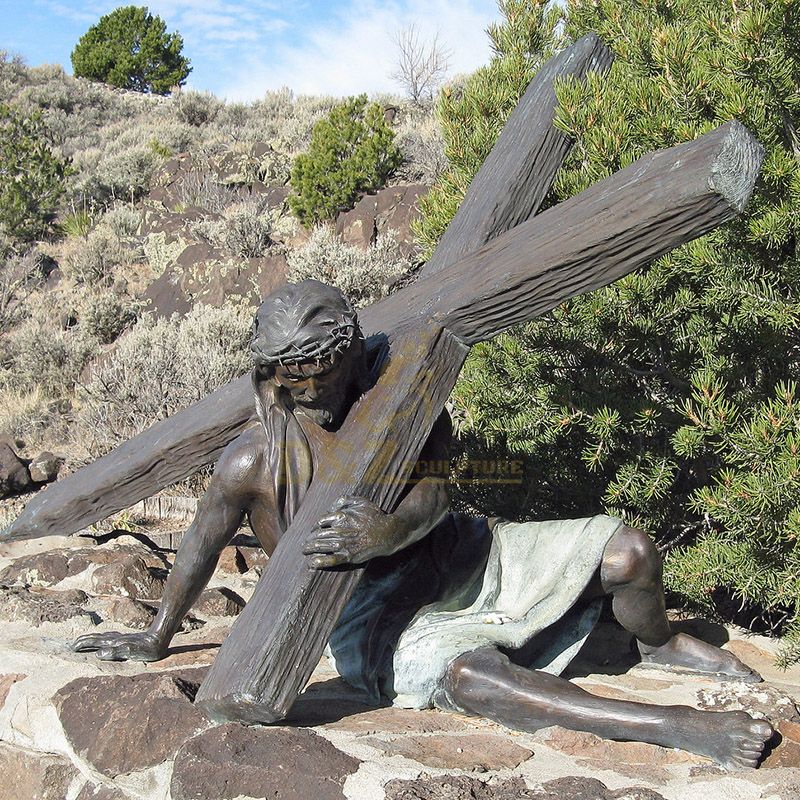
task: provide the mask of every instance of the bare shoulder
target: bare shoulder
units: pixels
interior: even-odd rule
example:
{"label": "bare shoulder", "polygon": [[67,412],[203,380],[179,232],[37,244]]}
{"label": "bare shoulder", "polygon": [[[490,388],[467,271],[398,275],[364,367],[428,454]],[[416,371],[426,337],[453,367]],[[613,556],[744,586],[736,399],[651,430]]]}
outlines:
{"label": "bare shoulder", "polygon": [[247,429],[229,444],[224,450],[217,463],[212,480],[212,485],[226,494],[240,495],[249,493],[256,485],[262,473],[266,442],[266,437],[260,425]]}

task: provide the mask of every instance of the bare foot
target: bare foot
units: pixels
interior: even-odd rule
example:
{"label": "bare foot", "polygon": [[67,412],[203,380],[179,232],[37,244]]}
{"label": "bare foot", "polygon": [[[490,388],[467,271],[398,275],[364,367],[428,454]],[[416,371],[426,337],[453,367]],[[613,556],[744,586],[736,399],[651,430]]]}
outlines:
{"label": "bare foot", "polygon": [[766,744],[774,736],[774,729],[766,720],[755,719],[743,711],[717,712],[691,710],[690,714],[681,716],[677,724],[675,741],[680,748],[709,757],[727,769],[756,768]]}
{"label": "bare foot", "polygon": [[697,672],[721,675],[746,682],[760,682],[762,679],[759,673],[751,669],[731,653],[684,633],[676,633],[668,642],[659,647],[653,647],[638,643],[643,663],[684,668]]}

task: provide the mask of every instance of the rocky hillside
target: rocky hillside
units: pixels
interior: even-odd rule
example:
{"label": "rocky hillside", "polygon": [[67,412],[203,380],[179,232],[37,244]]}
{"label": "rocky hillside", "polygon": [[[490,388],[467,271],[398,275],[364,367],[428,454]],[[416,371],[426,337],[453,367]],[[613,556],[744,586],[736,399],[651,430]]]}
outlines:
{"label": "rocky hillside", "polygon": [[[105,452],[121,441],[248,369],[246,347],[252,309],[263,295],[287,279],[314,277],[338,284],[362,305],[387,292],[417,267],[417,252],[410,229],[418,198],[446,165],[440,134],[430,111],[380,97],[404,160],[385,188],[365,197],[331,224],[311,231],[300,226],[287,207],[291,160],[308,147],[313,126],[335,106],[336,98],[294,97],[289,89],[269,93],[253,104],[225,103],[210,95],[186,92],[168,99],[121,91],[67,76],[60,67],[29,67],[0,53],[0,100],[22,115],[41,114],[54,152],[70,161],[66,198],[60,206],[53,235],[27,246],[3,237],[0,253],[0,497],[28,491],[53,478],[58,469],[70,469]],[[4,516],[14,514],[14,502],[5,500]]]}

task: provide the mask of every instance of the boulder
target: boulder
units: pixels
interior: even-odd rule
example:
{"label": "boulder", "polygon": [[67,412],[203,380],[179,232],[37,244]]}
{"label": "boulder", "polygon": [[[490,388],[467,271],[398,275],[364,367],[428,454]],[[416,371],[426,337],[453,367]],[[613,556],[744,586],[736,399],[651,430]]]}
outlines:
{"label": "boulder", "polygon": [[56,755],[28,750],[0,742],[0,800],[64,800],[71,782],[78,774],[76,768],[64,758]]}
{"label": "boulder", "polygon": [[358,769],[360,762],[339,750],[327,740],[307,729],[246,727],[238,723],[213,728],[186,742],[176,757],[170,787],[173,800],[232,800],[239,797],[263,798],[274,797],[285,800],[344,800],[342,788],[346,778]]}
{"label": "boulder", "polygon": [[412,184],[389,187],[361,198],[352,210],[338,215],[335,225],[335,230],[347,244],[360,246],[365,249],[376,240],[378,236],[392,230],[395,234],[404,254],[412,257],[417,255],[418,251],[411,228],[411,223],[419,217],[418,199],[428,191],[428,187],[421,184]]}
{"label": "boulder", "polygon": [[215,588],[204,590],[194,605],[192,609],[202,617],[237,616],[245,606],[245,601],[237,594],[228,588]]}
{"label": "boulder", "polygon": [[132,629],[143,630],[149,627],[156,613],[156,609],[137,600],[127,597],[119,597],[108,598],[103,614],[104,618]]}
{"label": "boulder", "polygon": [[51,482],[57,479],[59,471],[65,460],[63,456],[55,455],[48,451],[44,451],[34,458],[28,466],[29,473],[32,480],[37,483],[44,483]]}
{"label": "boulder", "polygon": [[17,495],[31,490],[35,487],[26,462],[19,457],[8,440],[2,439],[0,443],[0,499]]}
{"label": "boulder", "polygon": [[132,676],[107,676],[75,679],[55,693],[54,701],[65,735],[77,754],[103,775],[112,777],[152,767],[171,759],[183,742],[208,727],[210,723],[195,708],[192,702],[199,686],[200,675],[189,670],[177,673],[151,673]]}
{"label": "boulder", "polygon": [[94,593],[102,595],[117,595],[134,599],[160,599],[166,578],[163,570],[149,568],[143,558],[137,555],[127,555],[122,558],[100,567],[92,575],[92,586]]}
{"label": "boulder", "polygon": [[59,591],[41,588],[11,587],[0,590],[0,619],[8,621],[21,621],[37,627],[44,623],[59,623],[75,617],[87,617],[94,625],[98,621],[95,615],[84,608],[88,598],[86,594],[79,590]]}

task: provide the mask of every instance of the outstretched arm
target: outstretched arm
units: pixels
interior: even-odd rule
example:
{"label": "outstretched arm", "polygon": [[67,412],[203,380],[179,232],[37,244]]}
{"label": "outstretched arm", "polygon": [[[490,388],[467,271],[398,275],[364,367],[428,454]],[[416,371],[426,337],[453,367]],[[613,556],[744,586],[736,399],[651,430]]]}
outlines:
{"label": "outstretched arm", "polygon": [[179,628],[183,619],[208,582],[215,568],[222,550],[235,534],[242,519],[248,473],[252,472],[257,452],[236,439],[223,454],[216,468],[208,489],[201,500],[194,520],[182,539],[174,564],[168,576],[158,613],[148,630],[140,633],[125,634],[116,632],[88,634],[77,639],[72,646],[75,651],[97,651],[98,657],[104,660],[131,660],[152,661],[164,658],[172,638]]}
{"label": "outstretched arm", "polygon": [[440,416],[420,456],[405,494],[394,513],[386,514],[373,503],[363,498],[350,496],[341,498],[329,514],[321,519],[309,537],[303,552],[310,557],[310,566],[318,569],[366,562],[375,557],[390,555],[401,550],[422,538],[443,519],[449,507],[448,474],[451,425],[449,417],[445,412]]}

